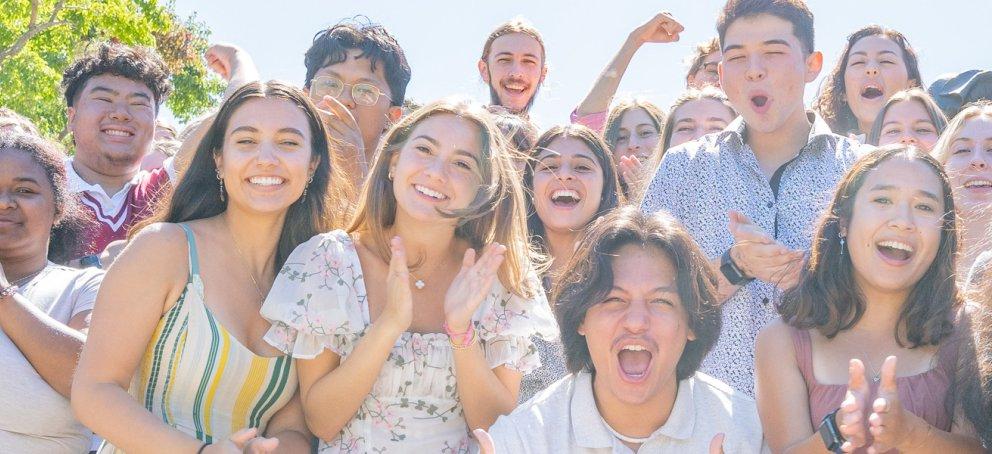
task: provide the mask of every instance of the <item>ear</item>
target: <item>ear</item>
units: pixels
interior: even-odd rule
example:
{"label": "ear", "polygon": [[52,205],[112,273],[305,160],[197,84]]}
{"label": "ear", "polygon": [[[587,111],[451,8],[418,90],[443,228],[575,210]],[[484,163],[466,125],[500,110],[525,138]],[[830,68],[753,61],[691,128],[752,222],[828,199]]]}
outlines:
{"label": "ear", "polygon": [[387,117],[390,123],[395,123],[402,117],[403,111],[401,106],[391,106],[387,113]]}
{"label": "ear", "polygon": [[583,337],[586,336],[584,325],[584,322],[578,326],[576,332]]}
{"label": "ear", "polygon": [[923,88],[920,83],[917,79],[909,79],[908,84],[909,87],[914,87]]}
{"label": "ear", "polygon": [[693,330],[690,328],[688,331],[687,336],[687,340],[690,341],[694,341],[696,340],[696,336]]}
{"label": "ear", "polygon": [[[217,169],[217,171],[221,174],[223,174],[223,155],[220,153],[215,153],[214,156],[215,165]],[[316,165],[312,163],[311,163],[311,165]]]}
{"label": "ear", "polygon": [[70,106],[71,107],[67,107],[66,113],[67,117],[67,124],[70,125],[73,123],[76,111],[75,108]]}
{"label": "ear", "polygon": [[805,83],[810,83],[816,80],[822,70],[823,62],[823,54],[818,51],[814,51],[805,59],[806,71]]}
{"label": "ear", "polygon": [[490,84],[490,79],[489,75],[488,66],[484,60],[480,59],[477,64],[478,71],[482,79],[486,84]]}
{"label": "ear", "polygon": [[[720,83],[720,86],[723,87],[725,86],[724,81],[724,65],[722,61],[717,64],[717,70]],[[694,80],[694,76],[689,76],[693,77]]]}
{"label": "ear", "polygon": [[542,71],[541,76],[538,83],[539,85],[543,85],[544,82],[548,71],[548,67],[549,66],[545,65],[542,67]]}

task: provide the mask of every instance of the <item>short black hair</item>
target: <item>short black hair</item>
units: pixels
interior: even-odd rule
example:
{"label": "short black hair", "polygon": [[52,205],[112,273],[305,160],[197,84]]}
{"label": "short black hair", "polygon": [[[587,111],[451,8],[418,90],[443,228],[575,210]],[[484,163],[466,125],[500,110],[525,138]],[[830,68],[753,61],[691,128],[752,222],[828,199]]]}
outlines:
{"label": "short black hair", "polygon": [[725,46],[725,36],[730,25],[738,19],[765,14],[776,16],[791,23],[793,28],[793,33],[802,45],[807,55],[814,51],[814,16],[803,0],[728,0],[717,19],[717,30],[722,50]]}
{"label": "short black hair", "polygon": [[115,42],[102,42],[94,49],[73,62],[64,72],[61,84],[67,106],[72,107],[77,99],[80,92],[90,78],[105,74],[109,74],[126,78],[144,84],[152,93],[156,106],[156,111],[172,92],[173,87],[170,81],[171,73],[159,54],[153,49],[142,46],[130,46]]}
{"label": "short black hair", "polygon": [[306,77],[304,87],[309,88],[317,71],[324,67],[346,61],[348,49],[356,49],[361,51],[360,57],[369,59],[371,68],[375,71],[378,63],[382,62],[386,80],[391,93],[391,106],[403,106],[407,86],[411,79],[411,69],[402,49],[394,37],[381,25],[369,22],[366,17],[362,24],[356,17],[342,22],[316,34],[310,47],[305,54]]}
{"label": "short black hair", "polygon": [[677,291],[686,312],[688,326],[696,338],[687,342],[676,366],[676,378],[681,380],[693,375],[718,339],[722,323],[717,290],[717,278],[706,257],[686,230],[667,212],[648,215],[631,205],[614,210],[594,222],[579,239],[576,250],[552,293],[569,371],[574,373],[584,370],[595,371],[585,337],[577,332],[589,309],[603,300],[613,286],[612,264],[622,246],[634,245],[644,248],[656,248],[666,254],[675,267]]}

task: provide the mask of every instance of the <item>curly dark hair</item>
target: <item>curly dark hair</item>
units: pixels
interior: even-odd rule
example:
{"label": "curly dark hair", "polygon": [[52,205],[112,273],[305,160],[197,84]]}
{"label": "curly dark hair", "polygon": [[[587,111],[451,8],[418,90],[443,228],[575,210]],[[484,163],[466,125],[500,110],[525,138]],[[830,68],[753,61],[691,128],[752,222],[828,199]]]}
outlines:
{"label": "curly dark hair", "polygon": [[157,109],[167,98],[173,89],[170,79],[171,75],[166,65],[155,50],[144,46],[129,46],[115,42],[101,42],[97,47],[75,61],[64,71],[61,85],[67,105],[73,107],[81,91],[90,78],[105,74],[120,76],[144,84],[152,92]]}
{"label": "curly dark hair", "polygon": [[55,222],[51,229],[47,258],[55,263],[64,263],[72,259],[78,248],[79,238],[83,237],[92,218],[90,211],[83,209],[75,194],[70,193],[65,165],[66,155],[58,145],[48,140],[32,134],[16,133],[18,134],[0,134],[0,153],[15,152],[27,153],[35,163],[43,169],[53,192]]}
{"label": "curly dark hair", "polygon": [[649,215],[632,206],[626,206],[612,211],[592,224],[578,241],[577,248],[564,273],[553,289],[552,296],[560,328],[568,369],[574,373],[584,370],[595,371],[585,337],[577,332],[589,309],[603,300],[613,287],[614,281],[612,266],[618,251],[626,245],[636,245],[642,248],[656,248],[664,252],[675,267],[677,291],[687,316],[688,327],[695,335],[695,339],[687,342],[676,366],[676,379],[681,380],[695,374],[703,359],[717,341],[722,323],[717,291],[717,277],[700,248],[676,219],[666,212]]}
{"label": "curly dark hair", "polygon": [[346,61],[348,49],[356,49],[361,51],[360,57],[369,59],[372,71],[376,70],[378,63],[382,63],[386,81],[391,93],[391,105],[396,106],[403,106],[407,86],[411,79],[411,69],[402,49],[394,37],[381,25],[372,23],[362,15],[341,22],[316,34],[310,48],[306,51],[304,61],[306,72],[304,88],[308,89],[317,72],[322,68]]}
{"label": "curly dark hair", "polygon": [[901,48],[910,84],[917,87],[922,86],[922,77],[919,70],[917,55],[905,36],[898,31],[877,25],[868,25],[850,34],[841,55],[832,71],[823,81],[821,92],[813,104],[813,109],[817,111],[834,132],[842,135],[846,135],[852,132],[868,133],[870,131],[860,131],[858,121],[847,102],[844,75],[848,64],[851,48],[861,39],[871,36],[883,36],[893,41]]}
{"label": "curly dark hair", "polygon": [[905,159],[926,164],[941,183],[944,209],[939,245],[934,259],[918,282],[914,285],[900,313],[894,336],[900,346],[912,348],[928,345],[937,345],[952,333],[954,313],[963,303],[955,282],[955,263],[959,245],[954,200],[951,187],[942,165],[927,153],[916,148],[898,144],[893,144],[875,150],[859,159],[840,182],[831,203],[816,228],[808,261],[803,268],[798,286],[786,292],[777,308],[785,323],[797,329],[816,329],[830,340],[840,332],[854,327],[865,313],[867,301],[855,284],[854,265],[839,238],[843,229],[853,217],[855,198],[870,174],[882,164],[892,159]]}

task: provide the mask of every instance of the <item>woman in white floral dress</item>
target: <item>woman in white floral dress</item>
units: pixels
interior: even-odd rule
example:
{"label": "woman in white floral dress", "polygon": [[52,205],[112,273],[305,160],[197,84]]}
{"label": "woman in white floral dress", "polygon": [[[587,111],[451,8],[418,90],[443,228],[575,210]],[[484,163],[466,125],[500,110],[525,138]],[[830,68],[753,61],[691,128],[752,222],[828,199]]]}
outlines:
{"label": "woman in white floral dress", "polygon": [[388,133],[374,163],[350,229],[318,235],[297,248],[283,267],[261,311],[273,324],[265,340],[297,358],[301,394],[309,427],[321,438],[320,452],[459,453],[474,449],[469,429],[485,428],[515,408],[522,375],[541,365],[532,337],[554,338],[558,331],[536,275],[539,267],[526,235],[524,194],[501,136],[482,107],[464,102],[442,101],[426,106],[405,118]]}

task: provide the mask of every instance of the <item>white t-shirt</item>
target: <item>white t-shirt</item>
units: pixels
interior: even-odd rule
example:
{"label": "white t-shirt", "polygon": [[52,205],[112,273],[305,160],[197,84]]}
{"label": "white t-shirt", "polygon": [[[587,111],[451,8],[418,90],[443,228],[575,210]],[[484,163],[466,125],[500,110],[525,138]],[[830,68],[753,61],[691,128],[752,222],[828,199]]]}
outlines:
{"label": "white t-shirt", "polygon": [[[563,378],[508,415],[500,417],[489,431],[498,454],[523,453],[629,454],[634,452],[619,440],[598,412],[593,393],[592,375],[586,371]],[[653,433],[639,448],[638,453],[706,453],[713,437],[719,433],[725,433],[724,452],[728,454],[767,452],[755,403],[750,397],[735,391],[724,383],[698,372],[693,376],[681,381],[671,414],[667,422]]]}
{"label": "white t-shirt", "polygon": [[[0,329],[0,365],[3,375],[0,397],[0,451],[15,453],[84,453],[89,451],[91,433],[74,418],[68,400],[48,385],[7,335]],[[20,294],[55,320],[65,324],[74,316],[84,311],[92,310],[104,272],[93,268],[79,270],[50,263],[44,271],[21,288]]]}

